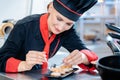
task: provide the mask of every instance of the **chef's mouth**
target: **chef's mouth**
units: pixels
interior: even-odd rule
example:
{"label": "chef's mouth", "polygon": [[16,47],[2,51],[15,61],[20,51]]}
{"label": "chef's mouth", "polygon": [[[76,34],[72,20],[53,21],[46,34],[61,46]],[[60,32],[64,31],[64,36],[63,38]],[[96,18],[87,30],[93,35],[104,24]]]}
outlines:
{"label": "chef's mouth", "polygon": [[57,34],[61,32],[58,28],[55,27],[55,31]]}

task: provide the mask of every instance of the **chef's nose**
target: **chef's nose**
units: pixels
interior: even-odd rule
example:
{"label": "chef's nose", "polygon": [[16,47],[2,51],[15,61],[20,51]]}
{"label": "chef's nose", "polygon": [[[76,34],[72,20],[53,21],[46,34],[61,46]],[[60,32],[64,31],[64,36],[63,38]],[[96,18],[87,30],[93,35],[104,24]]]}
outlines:
{"label": "chef's nose", "polygon": [[64,29],[65,27],[65,23],[60,23],[58,28],[60,31]]}

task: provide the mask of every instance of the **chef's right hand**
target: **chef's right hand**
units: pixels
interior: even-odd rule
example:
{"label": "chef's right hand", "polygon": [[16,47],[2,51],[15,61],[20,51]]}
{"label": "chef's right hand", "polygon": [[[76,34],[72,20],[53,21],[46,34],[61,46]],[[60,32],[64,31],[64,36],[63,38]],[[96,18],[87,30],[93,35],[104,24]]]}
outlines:
{"label": "chef's right hand", "polygon": [[47,61],[46,57],[45,52],[33,51],[29,51],[26,56],[26,60],[25,61],[21,61],[18,67],[18,71],[21,72],[22,71],[31,70],[34,65],[39,64],[43,64],[43,62],[47,62]]}

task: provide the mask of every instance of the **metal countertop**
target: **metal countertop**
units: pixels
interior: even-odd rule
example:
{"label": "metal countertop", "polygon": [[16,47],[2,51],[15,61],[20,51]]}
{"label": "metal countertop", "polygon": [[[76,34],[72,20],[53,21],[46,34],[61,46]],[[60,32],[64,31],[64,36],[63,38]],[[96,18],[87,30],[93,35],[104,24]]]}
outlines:
{"label": "metal countertop", "polygon": [[98,73],[99,72],[93,71],[95,72],[81,71],[77,71],[77,72],[70,75],[66,77],[62,78],[50,78],[46,77],[43,73],[42,75],[40,70],[35,70],[37,71],[30,71],[18,73],[5,73],[1,72],[0,75],[0,80],[102,80]]}

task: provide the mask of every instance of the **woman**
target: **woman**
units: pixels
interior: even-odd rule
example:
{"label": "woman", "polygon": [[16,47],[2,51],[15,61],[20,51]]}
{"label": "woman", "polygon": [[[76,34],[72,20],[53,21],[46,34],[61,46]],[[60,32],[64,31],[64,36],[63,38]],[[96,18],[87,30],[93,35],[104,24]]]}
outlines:
{"label": "woman", "polygon": [[78,65],[82,68],[86,69],[91,68],[91,64],[90,63],[97,60],[99,58],[95,55],[96,54],[87,48],[85,46],[77,35],[73,27],[75,23],[83,13],[92,7],[97,1],[95,0],[54,0],[49,6],[48,13],[43,14],[39,15],[33,15],[26,17],[23,19],[18,21],[15,25],[13,29],[8,38],[3,46],[0,50],[0,71],[7,72],[20,72],[30,70],[42,69],[46,69],[47,67],[47,62],[48,58],[49,58],[55,55],[55,54],[59,49],[62,46],[67,49],[70,53],[67,57],[64,58],[63,63],[65,63],[67,65]]}

